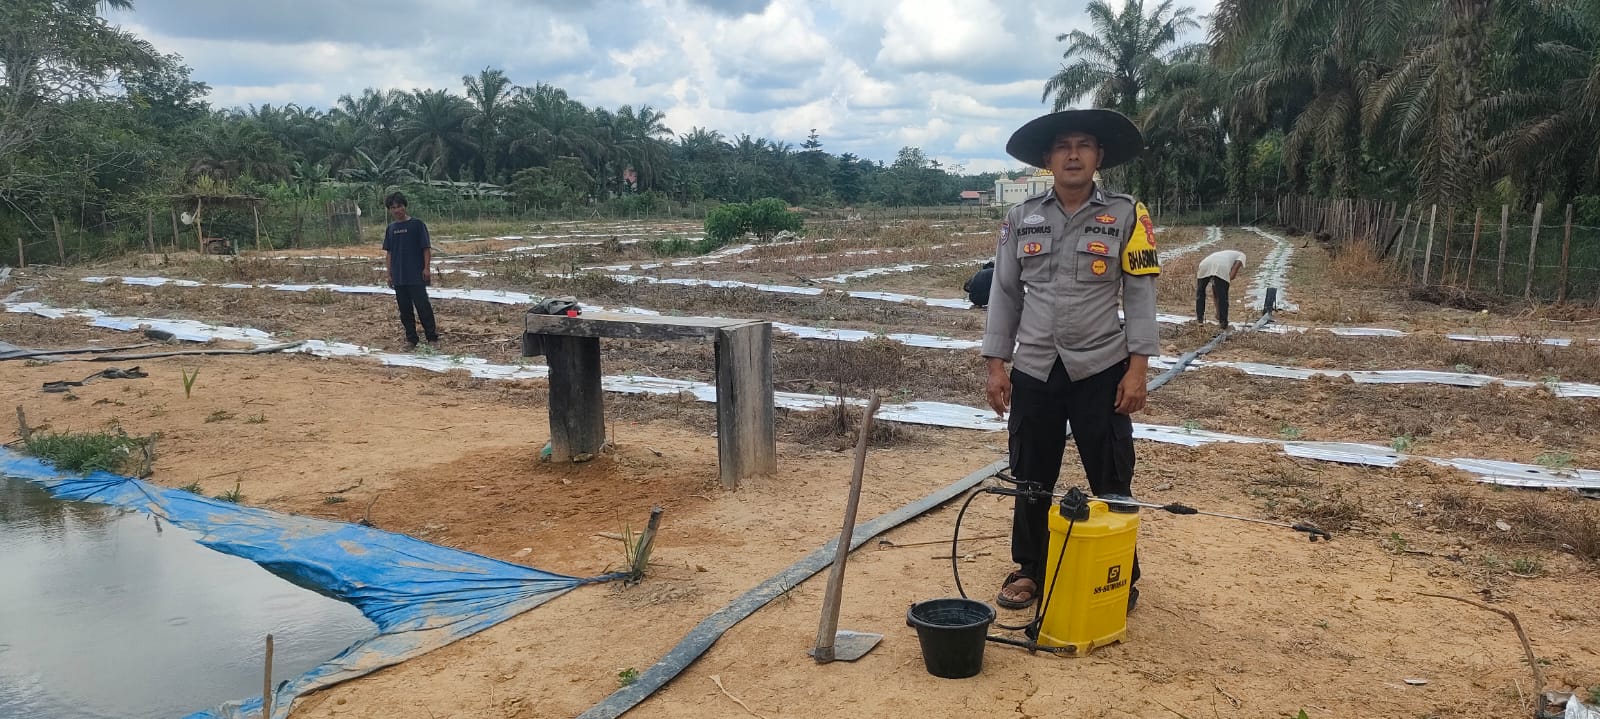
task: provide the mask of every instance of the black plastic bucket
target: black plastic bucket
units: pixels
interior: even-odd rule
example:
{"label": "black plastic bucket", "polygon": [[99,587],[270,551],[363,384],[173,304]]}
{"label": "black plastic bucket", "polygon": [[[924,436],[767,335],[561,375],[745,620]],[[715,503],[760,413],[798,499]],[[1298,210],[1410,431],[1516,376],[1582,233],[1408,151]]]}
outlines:
{"label": "black plastic bucket", "polygon": [[908,624],[916,628],[926,668],[929,673],[938,677],[955,679],[972,677],[980,673],[988,628],[996,617],[995,609],[979,601],[960,598],[943,598],[914,603],[908,611]]}

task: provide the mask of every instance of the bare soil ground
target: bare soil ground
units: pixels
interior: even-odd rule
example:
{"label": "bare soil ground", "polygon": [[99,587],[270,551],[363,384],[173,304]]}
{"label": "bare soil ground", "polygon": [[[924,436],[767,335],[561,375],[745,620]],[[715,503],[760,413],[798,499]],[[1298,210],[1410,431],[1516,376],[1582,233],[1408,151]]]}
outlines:
{"label": "bare soil ground", "polygon": [[[1422,592],[1472,598],[1518,614],[1553,689],[1599,686],[1600,508],[1562,493],[1494,489],[1454,471],[1416,463],[1385,471],[1291,460],[1270,447],[1221,445],[1195,449],[1140,443],[1135,489],[1144,499],[1316,524],[1337,532],[1333,544],[1309,544],[1292,532],[1212,518],[1143,514],[1141,597],[1125,643],[1066,660],[990,645],[979,677],[956,682],[928,677],[904,612],[913,601],[955,594],[948,558],[948,541],[957,506],[948,504],[852,555],[840,627],[886,634],[885,643],[860,662],[817,666],[804,653],[814,638],[823,580],[813,577],[731,630],[700,661],[634,712],[640,717],[1039,716],[1335,717],[1531,716],[1535,689],[1515,635],[1501,617]],[[590,586],[444,649],[303,699],[294,717],[573,717],[619,687],[619,675],[647,668],[702,618],[836,534],[850,471],[848,423],[832,412],[780,413],[779,473],[728,492],[717,487],[714,407],[680,398],[606,397],[617,449],[586,465],[555,466],[534,460],[548,433],[545,383],[488,381],[302,355],[144,360],[147,379],[92,382],[66,398],[37,391],[43,381],[82,378],[103,363],[4,363],[0,385],[36,425],[79,430],[118,426],[138,435],[161,431],[152,481],[175,487],[197,482],[208,495],[239,487],[246,504],[349,521],[369,513],[378,527],[553,571],[592,576],[622,563],[621,544],[600,534],[641,524],[654,503],[667,509],[650,576],[638,587]],[[1260,380],[1208,369],[1175,379],[1137,419],[1254,435],[1387,442],[1410,433],[1416,452],[1537,461],[1539,453],[1566,453],[1574,465],[1600,466],[1592,401],[1558,400],[1536,392]],[[27,297],[114,311],[256,326],[293,337],[333,337],[397,349],[389,298],[211,289],[103,287],[30,273],[11,282],[41,285]],[[979,404],[975,355],[869,343],[784,342],[777,345],[779,377],[788,389],[840,387]],[[841,299],[594,283],[581,296],[601,304],[976,337],[981,314]],[[1003,434],[902,427],[878,433],[869,462],[861,516],[879,516],[1002,456]],[[1354,368],[1431,355],[1416,337],[1391,345],[1328,337],[1309,345],[1258,335],[1230,340],[1224,356],[1261,361],[1320,360]],[[505,359],[521,308],[438,301],[448,351]],[[26,347],[133,342],[138,336],[15,314],[0,314],[0,338]],[[607,344],[606,368],[633,366],[667,376],[709,378],[710,348]],[[1009,567],[1007,539],[966,541],[959,566],[968,593],[990,600]],[[1009,528],[1009,503],[981,497],[967,516],[964,537],[1003,537]],[[1305,309],[1331,288],[1311,249],[1298,251],[1291,296]],[[1163,327],[1168,352],[1189,350],[1212,337],[1214,327]],[[1582,357],[1550,353],[1549,366],[1578,375]],[[179,372],[199,369],[199,381],[186,399]],[[1077,483],[1077,459],[1067,456],[1064,482]],[[1487,354],[1473,368],[1496,371]]]}

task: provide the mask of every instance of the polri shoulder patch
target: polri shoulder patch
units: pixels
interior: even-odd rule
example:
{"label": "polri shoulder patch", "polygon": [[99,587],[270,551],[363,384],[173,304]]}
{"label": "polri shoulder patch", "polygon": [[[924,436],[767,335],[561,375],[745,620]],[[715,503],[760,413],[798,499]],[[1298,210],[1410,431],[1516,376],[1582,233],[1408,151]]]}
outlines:
{"label": "polri shoulder patch", "polygon": [[1160,271],[1159,260],[1154,240],[1153,225],[1146,208],[1142,203],[1136,203],[1136,217],[1130,236],[1123,246],[1122,257],[1122,268],[1125,273],[1132,275],[1158,275]]}

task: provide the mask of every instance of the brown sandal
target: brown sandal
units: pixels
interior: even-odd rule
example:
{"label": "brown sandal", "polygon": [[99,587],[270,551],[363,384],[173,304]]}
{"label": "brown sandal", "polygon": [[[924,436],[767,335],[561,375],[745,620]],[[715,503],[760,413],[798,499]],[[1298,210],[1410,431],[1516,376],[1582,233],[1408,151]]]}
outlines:
{"label": "brown sandal", "polygon": [[[1033,578],[1021,572],[1012,572],[1004,580],[1001,593],[997,595],[996,601],[999,606],[1009,609],[1025,609],[1029,607],[1036,601],[1038,593],[1038,587]],[[1006,599],[1006,590],[1011,590],[1014,594],[1026,596],[1020,600]],[[1013,586],[1024,579],[1032,585],[1026,589]]]}

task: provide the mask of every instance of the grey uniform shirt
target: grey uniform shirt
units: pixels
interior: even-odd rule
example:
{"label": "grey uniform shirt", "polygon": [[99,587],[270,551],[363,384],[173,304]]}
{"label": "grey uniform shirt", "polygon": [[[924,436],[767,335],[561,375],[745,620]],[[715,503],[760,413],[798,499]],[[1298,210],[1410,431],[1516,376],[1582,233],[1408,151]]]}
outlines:
{"label": "grey uniform shirt", "polygon": [[[1058,356],[1072,381],[1081,380],[1113,366],[1133,354],[1152,356],[1160,354],[1156,317],[1156,283],[1159,272],[1153,230],[1144,207],[1130,196],[1106,192],[1095,186],[1086,205],[1070,215],[1056,199],[1053,188],[1019,203],[1006,214],[997,250],[982,350],[983,356],[1012,361],[1015,369],[1045,382]],[[1126,319],[1119,318],[1119,304]]]}

